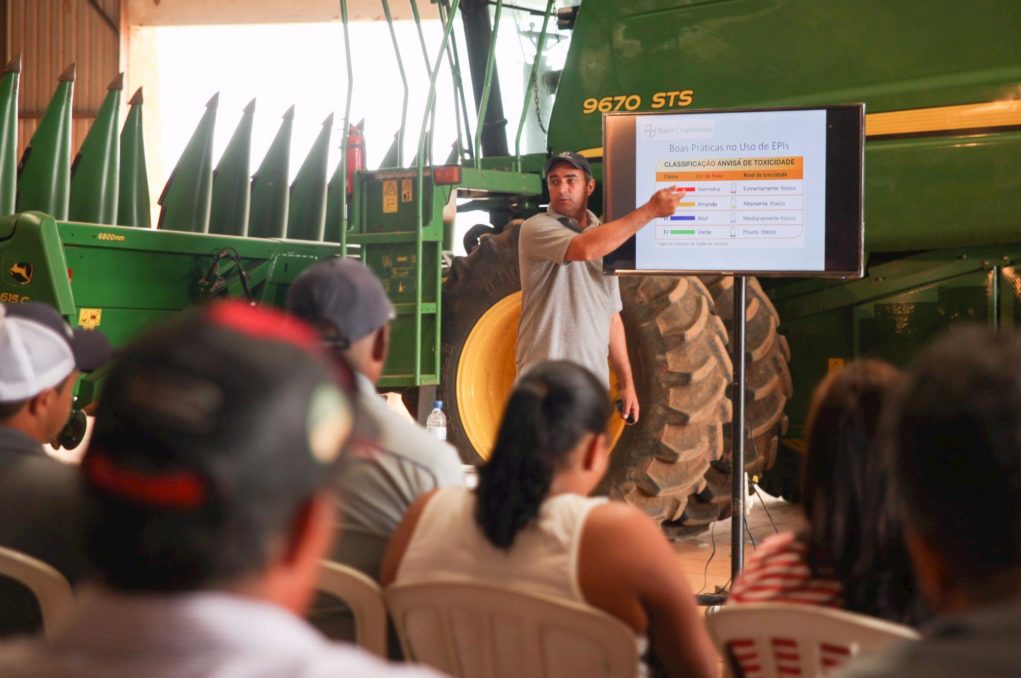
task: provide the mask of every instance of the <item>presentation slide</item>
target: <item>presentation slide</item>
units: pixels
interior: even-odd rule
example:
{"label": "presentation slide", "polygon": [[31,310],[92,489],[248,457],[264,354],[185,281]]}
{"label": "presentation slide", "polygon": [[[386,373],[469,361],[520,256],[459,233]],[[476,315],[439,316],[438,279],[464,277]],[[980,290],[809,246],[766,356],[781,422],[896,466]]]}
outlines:
{"label": "presentation slide", "polygon": [[826,166],[827,114],[825,110],[782,110],[772,111],[643,116],[634,117],[635,200],[640,205],[656,191],[670,186],[677,196],[677,207],[673,215],[653,221],[638,233],[635,240],[635,265],[639,270],[677,270],[823,271],[826,263]]}

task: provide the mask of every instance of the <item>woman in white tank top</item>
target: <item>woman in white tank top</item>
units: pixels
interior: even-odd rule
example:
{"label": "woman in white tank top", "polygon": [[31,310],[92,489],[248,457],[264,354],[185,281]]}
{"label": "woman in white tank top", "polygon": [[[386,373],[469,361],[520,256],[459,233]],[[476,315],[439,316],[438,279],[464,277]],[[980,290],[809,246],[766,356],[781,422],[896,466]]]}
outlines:
{"label": "woman in white tank top", "polygon": [[669,676],[718,676],[719,661],[673,550],[656,523],[636,509],[625,504],[586,496],[596,487],[606,469],[608,453],[605,429],[611,410],[606,390],[588,370],[564,360],[538,364],[518,382],[509,400],[491,458],[481,470],[477,489],[447,488],[424,495],[413,504],[392,537],[381,569],[381,585],[467,576],[491,583],[506,584],[591,605],[624,621],[641,637],[650,639],[654,655]]}

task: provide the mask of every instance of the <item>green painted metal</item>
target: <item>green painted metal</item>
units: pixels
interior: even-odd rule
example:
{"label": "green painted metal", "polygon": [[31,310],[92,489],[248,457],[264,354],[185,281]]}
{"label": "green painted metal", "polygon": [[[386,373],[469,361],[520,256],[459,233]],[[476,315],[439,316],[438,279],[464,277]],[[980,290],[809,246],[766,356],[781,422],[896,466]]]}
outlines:
{"label": "green painted metal", "polygon": [[1007,246],[989,246],[936,250],[871,266],[865,279],[849,282],[799,281],[774,289],[774,302],[783,321],[782,329],[791,344],[794,393],[786,412],[792,424],[788,436],[801,437],[812,391],[832,361],[869,357],[881,358],[906,367],[927,341],[957,322],[975,322],[1008,329],[1020,327],[1021,289],[1015,263],[1021,260],[1021,243]]}
{"label": "green painted metal", "polygon": [[[495,64],[495,53],[497,38],[503,6],[503,0],[496,0],[496,7],[493,19],[493,29],[489,44],[483,88],[479,106],[478,119],[481,123],[476,126],[474,146],[477,150],[482,148],[482,135],[485,125],[480,121],[485,121],[490,100]],[[475,167],[479,168],[482,154],[480,151],[474,158]]]}
{"label": "green painted metal", "polygon": [[340,159],[327,185],[327,204],[323,239],[329,242],[340,243],[342,219],[341,215],[342,203],[341,193],[345,190],[343,184],[344,161]]}
{"label": "green painted metal", "polygon": [[17,211],[38,210],[52,214],[59,218],[66,218],[70,193],[70,167],[72,120],[72,98],[76,67],[72,63],[58,78],[58,86],[31,140],[23,153],[18,172]]}
{"label": "green painted metal", "polygon": [[403,89],[401,123],[396,136],[395,143],[396,157],[394,163],[383,166],[403,167],[403,151],[404,133],[407,122],[409,91],[408,82],[399,45],[393,23],[393,19],[388,0],[381,0],[386,20]]}
{"label": "green painted metal", "polygon": [[[458,137],[457,141],[459,154],[467,153],[467,157],[471,158],[475,156],[466,96],[463,82],[458,45],[456,39],[456,34],[452,34],[447,52],[454,87],[455,105],[455,113],[458,125]],[[447,19],[446,5],[439,3],[438,8],[441,21],[445,23]],[[415,1],[412,0],[412,6],[415,7]]]}
{"label": "green painted metal", "polygon": [[102,224],[116,223],[118,204],[120,148],[119,112],[123,87],[124,74],[120,73],[109,84],[105,98],[71,168],[70,199],[68,213],[71,220]]}
{"label": "green painted metal", "polygon": [[198,232],[203,233],[208,230],[212,189],[212,144],[219,97],[218,92],[208,102],[204,113],[170,176],[158,202],[162,207],[158,225],[159,229]]}
{"label": "green painted metal", "polygon": [[21,64],[21,56],[18,55],[4,66],[0,83],[0,214],[8,214],[14,212],[17,186],[17,109]]}
{"label": "green painted metal", "polygon": [[324,121],[320,132],[298,172],[290,190],[290,199],[287,226],[287,238],[292,239],[319,241],[323,240],[326,214],[328,158],[334,115],[330,114]]}
{"label": "green painted metal", "polygon": [[[5,269],[0,277],[0,299],[7,301],[40,301],[53,305],[74,326],[94,324],[104,331],[116,347],[123,344],[151,325],[164,320],[187,307],[216,296],[244,296],[237,262],[247,271],[254,302],[284,306],[288,286],[303,269],[315,262],[338,254],[334,244],[237,237],[179,231],[164,231],[59,221],[36,211],[0,217],[0,234],[5,234],[0,252]],[[6,273],[12,262],[31,263],[33,274],[28,282],[16,280]],[[208,275],[221,252],[232,253],[216,266],[214,276]]]}
{"label": "green painted metal", "polygon": [[348,215],[349,210],[347,196],[348,192],[347,161],[349,132],[351,128],[351,108],[353,96],[354,81],[347,0],[340,0],[342,26],[344,37],[345,59],[347,78],[345,109],[342,128],[344,134],[342,142],[339,175],[339,190],[335,191],[339,198],[339,241],[341,245],[341,251],[347,251],[347,237],[349,228]]}
{"label": "green painted metal", "polygon": [[573,33],[571,47],[559,83],[549,127],[549,138],[553,151],[591,148],[601,146],[601,113],[583,113],[585,99],[634,94],[641,97],[640,110],[652,110],[656,93],[664,93],[662,110],[678,108],[679,94],[671,106],[669,92],[692,91],[691,108],[713,108],[809,105],[865,101],[868,113],[1016,98],[1021,72],[1016,38],[1021,32],[1021,5],[1015,2],[962,3],[957,0],[932,0],[922,3],[875,0],[706,0],[698,2],[679,0],[583,0]]}
{"label": "green painted metal", "polygon": [[273,238],[283,237],[286,230],[289,195],[289,163],[294,111],[293,105],[284,114],[280,127],[258,169],[251,179],[251,205],[247,235],[252,237]]}
{"label": "green painted metal", "polygon": [[399,168],[403,166],[402,155],[401,148],[403,144],[403,134],[402,130],[398,130],[395,134],[392,142],[379,165],[379,169],[388,168]]}
{"label": "green painted metal", "polygon": [[545,47],[549,20],[551,16],[555,0],[548,0],[533,62],[528,81],[525,88],[526,95],[523,99],[523,103],[515,138],[515,169],[521,172],[521,139],[526,119],[532,103],[527,93],[531,92],[537,81],[539,67]]}
{"label": "green painted metal", "polygon": [[413,169],[381,170],[357,172],[349,242],[359,247],[360,257],[381,279],[398,312],[392,326],[392,347],[379,384],[384,387],[416,386],[439,383],[439,366],[442,248],[444,233],[442,213],[453,187],[433,185],[430,168],[424,176],[425,194],[420,198],[425,216],[423,227],[416,226],[419,209],[417,190],[418,171]]}
{"label": "green painted metal", "polygon": [[255,99],[252,99],[243,110],[242,116],[229,141],[213,174],[209,232],[227,235],[246,235],[249,219],[251,192],[250,163],[252,130],[254,121]]}
{"label": "green painted metal", "polygon": [[120,225],[151,228],[151,211],[145,153],[142,114],[143,94],[140,86],[129,101],[129,111],[120,138],[120,168],[117,215],[116,223]]}

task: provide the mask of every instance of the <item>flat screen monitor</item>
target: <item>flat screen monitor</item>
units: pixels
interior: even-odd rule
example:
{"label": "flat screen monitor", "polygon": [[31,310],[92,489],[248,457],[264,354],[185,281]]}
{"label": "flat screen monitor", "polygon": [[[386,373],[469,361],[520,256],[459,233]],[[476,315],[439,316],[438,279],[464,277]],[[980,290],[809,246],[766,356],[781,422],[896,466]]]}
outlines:
{"label": "flat screen monitor", "polygon": [[678,195],[674,214],[654,219],[603,260],[605,273],[687,274],[714,273],[765,276],[861,277],[864,273],[863,201],[864,104],[808,108],[701,111],[661,113],[612,113],[604,115],[604,222],[623,217],[647,201],[658,190],[669,188]]}

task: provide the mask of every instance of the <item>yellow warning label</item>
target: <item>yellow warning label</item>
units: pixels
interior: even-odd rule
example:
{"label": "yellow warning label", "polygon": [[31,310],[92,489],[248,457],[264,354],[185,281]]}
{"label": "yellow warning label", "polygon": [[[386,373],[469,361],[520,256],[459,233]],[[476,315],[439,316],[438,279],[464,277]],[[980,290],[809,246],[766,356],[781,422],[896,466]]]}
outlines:
{"label": "yellow warning label", "polygon": [[413,184],[411,178],[401,179],[401,203],[407,203],[413,201]]}
{"label": "yellow warning label", "polygon": [[397,180],[383,180],[383,213],[398,213],[398,207]]}
{"label": "yellow warning label", "polygon": [[830,373],[838,371],[844,367],[845,363],[845,358],[838,358],[832,357],[828,359],[828,367],[827,372]]}
{"label": "yellow warning label", "polygon": [[102,309],[96,308],[81,308],[79,314],[78,323],[81,328],[88,329],[97,329],[101,323]]}

